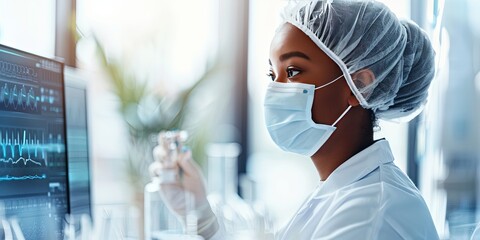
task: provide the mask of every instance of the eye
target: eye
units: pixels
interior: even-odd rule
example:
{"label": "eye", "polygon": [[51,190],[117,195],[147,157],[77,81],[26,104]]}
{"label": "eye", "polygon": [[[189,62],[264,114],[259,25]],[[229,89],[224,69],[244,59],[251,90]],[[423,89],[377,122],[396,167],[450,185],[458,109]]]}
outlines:
{"label": "eye", "polygon": [[287,77],[289,78],[293,78],[294,77],[301,72],[299,69],[293,68],[287,68],[286,73],[287,73]]}
{"label": "eye", "polygon": [[275,80],[275,76],[273,72],[273,71],[270,70],[266,75],[273,81]]}

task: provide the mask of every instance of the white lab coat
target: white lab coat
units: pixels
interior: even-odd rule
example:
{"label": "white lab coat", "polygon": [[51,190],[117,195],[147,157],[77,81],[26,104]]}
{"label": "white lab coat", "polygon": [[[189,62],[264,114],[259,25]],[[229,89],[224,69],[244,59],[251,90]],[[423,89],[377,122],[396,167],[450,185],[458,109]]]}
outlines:
{"label": "white lab coat", "polygon": [[320,183],[311,195],[295,214],[288,224],[274,237],[279,240],[330,239],[386,239],[390,240],[401,239],[439,239],[428,209],[420,193],[408,177],[393,163],[394,159],[387,140],[380,140],[351,158],[341,165],[330,175],[326,181]]}

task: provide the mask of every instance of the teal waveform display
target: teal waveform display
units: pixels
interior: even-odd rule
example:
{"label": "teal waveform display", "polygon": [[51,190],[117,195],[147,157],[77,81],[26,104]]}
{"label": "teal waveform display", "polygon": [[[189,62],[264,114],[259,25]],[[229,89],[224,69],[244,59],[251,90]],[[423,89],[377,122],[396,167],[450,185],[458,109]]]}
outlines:
{"label": "teal waveform display", "polygon": [[37,136],[41,133],[37,131],[28,130],[4,130],[0,129],[0,162],[12,167],[16,165],[20,165],[34,167],[41,167],[47,165],[46,152],[55,147],[54,144],[44,144],[43,136]]}
{"label": "teal waveform display", "polygon": [[41,179],[45,179],[48,177],[44,174],[40,175],[35,175],[17,176],[10,176],[8,175],[4,176],[0,176],[0,181],[15,181],[32,180]]}
{"label": "teal waveform display", "polygon": [[[69,212],[67,155],[65,110],[64,65],[60,62],[29,53],[17,50],[0,44],[0,200],[9,200],[6,208],[0,210],[2,216],[6,218],[14,217],[19,220],[19,224],[26,239],[45,239],[58,240],[65,239],[63,233],[63,221],[65,214]],[[42,198],[41,204],[35,203]],[[0,229],[0,240],[3,233]]]}
{"label": "teal waveform display", "polygon": [[27,87],[24,85],[21,86],[19,85],[5,83],[0,86],[0,103],[6,108],[10,108],[14,110],[33,111],[37,111],[40,98],[36,93],[35,89],[32,87]]}

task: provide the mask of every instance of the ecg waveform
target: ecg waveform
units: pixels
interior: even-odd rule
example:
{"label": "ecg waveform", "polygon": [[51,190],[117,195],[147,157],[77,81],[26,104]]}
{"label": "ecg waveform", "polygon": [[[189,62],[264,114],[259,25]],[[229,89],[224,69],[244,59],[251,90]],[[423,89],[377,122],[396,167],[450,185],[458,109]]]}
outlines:
{"label": "ecg waveform", "polygon": [[0,102],[4,102],[3,103],[5,107],[11,107],[16,110],[22,109],[23,110],[35,110],[37,109],[40,98],[39,96],[36,96],[35,91],[32,87],[28,88],[24,86],[12,85],[9,86],[6,82],[4,85],[0,87]]}
{"label": "ecg waveform", "polygon": [[43,165],[41,163],[36,161],[29,158],[26,159],[22,157],[18,158],[20,159],[14,160],[13,158],[5,159],[1,159],[0,157],[0,162],[9,163],[11,163],[13,165],[18,164],[24,162],[22,163],[26,166],[28,162],[31,162],[36,165],[41,166]]}
{"label": "ecg waveform", "polygon": [[27,132],[27,130],[23,130],[23,132],[17,131],[6,131],[4,132],[0,131],[0,150],[1,154],[0,158],[0,162],[6,163],[14,165],[22,164],[25,166],[32,164],[38,166],[46,166],[46,152],[50,146],[43,143],[43,135],[41,140],[36,133]]}
{"label": "ecg waveform", "polygon": [[28,180],[45,179],[47,178],[46,174],[42,174],[41,176],[37,175],[33,175],[17,176],[10,176],[8,175],[4,176],[0,176],[0,181],[17,181]]}

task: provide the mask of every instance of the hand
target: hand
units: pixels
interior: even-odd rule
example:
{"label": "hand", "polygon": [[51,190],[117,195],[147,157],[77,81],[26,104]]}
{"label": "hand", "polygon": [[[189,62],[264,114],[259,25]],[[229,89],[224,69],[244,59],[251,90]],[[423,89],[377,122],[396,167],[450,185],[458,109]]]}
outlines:
{"label": "hand", "polygon": [[197,215],[198,221],[198,234],[203,236],[205,239],[209,239],[218,229],[218,224],[215,216],[212,211],[207,199],[206,194],[205,181],[203,176],[199,167],[192,158],[191,151],[179,146],[172,150],[171,144],[162,132],[159,137],[159,145],[155,147],[153,152],[155,161],[150,167],[150,172],[152,175],[160,178],[160,195],[170,210],[179,215],[185,225],[187,215],[193,212]]}
{"label": "hand", "polygon": [[[156,148],[161,148],[161,146],[157,146],[154,150],[155,157],[161,161],[156,160],[150,167],[150,171],[152,175],[160,178],[160,186],[162,197],[174,212],[181,216],[186,216],[188,210],[192,210],[199,209],[209,204],[206,195],[204,180],[204,178],[198,166],[191,157],[191,151],[188,150],[180,153],[176,156],[177,159],[173,161],[169,160],[161,153],[162,151]],[[193,202],[195,205],[186,206]],[[193,207],[195,209],[186,209],[189,207]]]}

